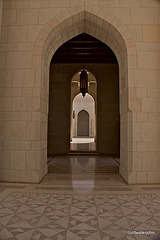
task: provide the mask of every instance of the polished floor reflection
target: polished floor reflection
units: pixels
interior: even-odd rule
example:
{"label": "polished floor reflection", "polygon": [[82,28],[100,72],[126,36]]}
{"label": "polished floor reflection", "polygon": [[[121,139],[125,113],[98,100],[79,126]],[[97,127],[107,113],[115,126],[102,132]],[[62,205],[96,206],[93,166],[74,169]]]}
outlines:
{"label": "polished floor reflection", "polygon": [[70,150],[73,151],[96,151],[96,142],[94,142],[94,138],[86,137],[75,137],[75,139],[74,137],[70,143]]}

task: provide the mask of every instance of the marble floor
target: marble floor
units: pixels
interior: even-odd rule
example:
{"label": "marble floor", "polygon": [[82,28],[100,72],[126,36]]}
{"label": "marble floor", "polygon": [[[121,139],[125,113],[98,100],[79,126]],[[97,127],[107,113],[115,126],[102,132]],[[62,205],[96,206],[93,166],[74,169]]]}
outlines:
{"label": "marble floor", "polygon": [[49,173],[59,173],[57,172],[64,173],[96,173],[107,173],[105,172],[118,173],[119,171],[119,159],[111,156],[99,155],[92,155],[84,156],[83,154],[79,155],[73,155],[75,154],[71,155],[63,155],[50,157],[48,160],[48,165]]}
{"label": "marble floor", "polygon": [[92,168],[92,171],[82,172],[78,171],[66,173],[51,173],[47,174],[40,184],[0,183],[0,240],[79,240],[83,239],[88,240],[114,240],[118,239],[125,240],[131,240],[136,239],[141,240],[152,239],[156,240],[160,239],[160,185],[127,185],[118,173],[106,173],[94,172]]}

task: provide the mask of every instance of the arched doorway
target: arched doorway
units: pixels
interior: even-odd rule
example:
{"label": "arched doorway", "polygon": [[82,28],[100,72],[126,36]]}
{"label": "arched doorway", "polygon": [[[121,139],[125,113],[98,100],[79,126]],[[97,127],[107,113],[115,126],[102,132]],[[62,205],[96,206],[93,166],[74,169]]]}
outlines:
{"label": "arched doorway", "polygon": [[[79,111],[83,109],[89,112],[91,123],[89,123],[90,129],[88,136],[95,130],[94,126],[94,122],[97,122],[97,132],[96,136],[97,146],[97,151],[102,154],[119,155],[120,148],[119,147],[119,124],[119,90],[118,67],[117,60],[112,50],[106,45],[92,36],[85,33],[83,33],[68,41],[59,48],[53,56],[50,67],[49,108],[48,140],[48,154],[63,154],[69,153],[70,149],[69,148],[70,139],[72,140],[72,135],[78,133],[77,124],[78,120],[77,115]],[[73,76],[72,81],[69,74],[74,70],[79,69],[82,64],[85,64],[89,76],[88,85],[88,94],[84,97],[80,94],[78,94],[73,102],[73,110],[72,108],[72,100],[75,94],[80,92],[80,87],[79,72]],[[71,108],[71,119],[73,116],[75,120],[71,120],[71,128],[69,125],[69,111]],[[74,126],[71,137],[69,134],[70,129],[72,129],[72,121]],[[96,78],[92,79],[91,71],[95,73]],[[93,98],[91,97],[90,92],[96,100],[96,109]],[[95,113],[97,116],[97,121],[95,121]],[[82,130],[82,126],[85,122],[81,123],[81,132]],[[73,132],[76,127],[76,133]],[[72,94],[68,94],[70,90]],[[71,106],[69,106],[69,102],[71,102]]]}
{"label": "arched doorway", "polygon": [[[132,183],[136,181],[136,174],[133,167],[134,145],[132,128],[133,130],[133,113],[136,103],[136,99],[134,98],[130,99],[129,87],[134,80],[133,69],[137,69],[137,54],[134,41],[126,26],[118,19],[106,10],[97,7],[96,13],[90,11],[95,6],[91,4],[87,7],[85,2],[77,5],[78,12],[75,12],[74,9],[66,9],[63,14],[63,19],[61,14],[50,20],[39,33],[35,42],[33,52],[33,67],[36,73],[36,76],[40,77],[40,83],[41,89],[40,93],[41,105],[40,112],[42,112],[40,119],[41,131],[41,140],[46,143],[47,139],[47,122],[44,122],[43,114],[47,114],[49,83],[49,69],[50,61],[54,53],[59,46],[72,37],[83,32],[93,35],[112,48],[117,57],[119,65],[120,96],[121,131],[121,156],[120,173],[125,180],[129,183]],[[43,160],[40,164],[41,171],[37,172],[39,178],[41,179],[46,173],[46,163],[47,153],[46,144],[40,146],[45,146],[38,151]],[[76,19],[73,24],[72,18]],[[124,148],[123,145],[124,141],[126,143]],[[74,74],[73,70],[70,77]]]}
{"label": "arched doorway", "polygon": [[89,113],[85,110],[81,110],[78,114],[77,129],[77,136],[82,136],[86,137],[89,136]]}

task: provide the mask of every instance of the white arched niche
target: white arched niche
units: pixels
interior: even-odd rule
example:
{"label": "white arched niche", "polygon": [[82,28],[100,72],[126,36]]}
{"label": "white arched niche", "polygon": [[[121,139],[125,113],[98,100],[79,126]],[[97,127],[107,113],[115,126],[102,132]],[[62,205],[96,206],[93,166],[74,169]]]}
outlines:
{"label": "white arched niche", "polygon": [[75,137],[79,137],[78,130],[78,123],[79,125],[78,117],[80,112],[84,110],[85,111],[89,114],[89,137],[94,139],[95,137],[94,128],[95,130],[95,102],[92,96],[89,94],[87,93],[84,98],[80,92],[74,99],[73,102],[73,116],[72,120],[73,122],[72,126],[73,130],[73,138]]}

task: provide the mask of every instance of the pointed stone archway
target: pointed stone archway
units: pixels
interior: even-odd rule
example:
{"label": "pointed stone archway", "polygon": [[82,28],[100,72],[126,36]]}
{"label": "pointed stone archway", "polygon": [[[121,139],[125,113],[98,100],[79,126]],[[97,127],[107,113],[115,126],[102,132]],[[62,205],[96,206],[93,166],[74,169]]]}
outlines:
{"label": "pointed stone archway", "polygon": [[120,159],[121,157],[120,173],[127,183],[136,183],[136,173],[134,170],[134,141],[133,136],[134,114],[136,112],[137,104],[137,99],[131,96],[131,91],[129,90],[133,87],[134,77],[134,71],[137,67],[137,53],[134,41],[127,27],[118,19],[106,10],[95,6],[89,3],[83,2],[65,10],[53,18],[43,27],[38,35],[34,45],[33,54],[33,62],[32,66],[35,70],[35,81],[39,90],[39,102],[40,106],[39,113],[39,119],[40,123],[39,127],[40,135],[40,147],[39,152],[41,157],[39,161],[41,171],[37,172],[40,181],[47,172],[47,120],[48,106],[49,84],[49,68],[51,59],[56,50],[65,42],[75,36],[84,32],[90,34],[108,45],[114,52],[117,58],[119,66],[119,70],[120,114],[120,121],[121,125],[120,130],[121,134],[120,145]]}

